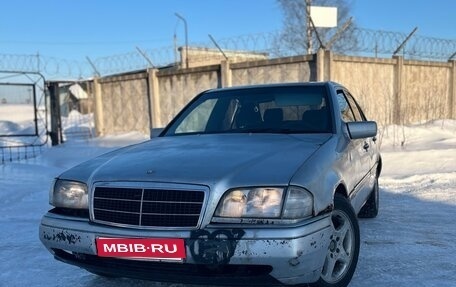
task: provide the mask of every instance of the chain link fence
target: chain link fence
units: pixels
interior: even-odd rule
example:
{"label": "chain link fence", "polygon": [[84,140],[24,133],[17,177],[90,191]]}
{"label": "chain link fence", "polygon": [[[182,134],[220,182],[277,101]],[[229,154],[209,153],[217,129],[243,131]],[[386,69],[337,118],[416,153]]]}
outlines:
{"label": "chain link fence", "polygon": [[[186,61],[181,59],[183,50],[171,46],[154,49],[132,48],[131,52],[98,58],[92,60],[88,58],[77,61],[44,56],[39,54],[33,55],[22,55],[0,54],[0,70],[26,71],[39,72],[45,75],[47,79],[62,77],[78,79],[89,77],[93,75],[106,75],[120,73],[154,67],[160,67],[180,65]],[[284,35],[280,32],[254,34],[228,38],[216,39],[216,43],[208,38],[208,42],[190,42],[189,47],[197,47],[206,51],[206,57],[202,54],[188,56],[193,58],[193,64],[198,61],[202,63],[214,58],[214,53],[218,53],[220,58],[235,58],[242,54],[249,54],[269,58],[275,58],[305,54],[305,50],[300,46],[292,46],[284,44]],[[359,56],[384,57],[391,57],[408,35],[407,33],[366,29],[353,27],[349,29],[350,39],[350,44],[345,45],[346,40],[343,36],[331,45],[331,49],[340,54]],[[398,53],[408,59],[442,61],[447,61],[451,58],[455,58],[456,48],[456,39],[443,39],[418,35],[413,34]],[[313,40],[314,53],[320,45],[315,38]],[[329,39],[322,39],[324,45],[328,44]]]}

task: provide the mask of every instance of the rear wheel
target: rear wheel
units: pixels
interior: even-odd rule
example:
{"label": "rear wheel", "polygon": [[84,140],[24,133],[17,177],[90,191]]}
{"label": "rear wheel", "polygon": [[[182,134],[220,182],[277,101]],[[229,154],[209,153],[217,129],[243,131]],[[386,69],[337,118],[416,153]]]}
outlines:
{"label": "rear wheel", "polygon": [[374,218],[378,215],[379,205],[379,193],[378,178],[376,178],[374,186],[372,191],[368,199],[364,205],[361,209],[358,215],[359,218]]}
{"label": "rear wheel", "polygon": [[332,218],[333,234],[330,238],[331,241],[325,261],[320,279],[315,283],[310,286],[319,287],[344,287],[348,285],[355,271],[358,259],[360,245],[359,228],[356,215],[349,201],[343,196],[336,194],[334,200],[334,209],[332,213]]}

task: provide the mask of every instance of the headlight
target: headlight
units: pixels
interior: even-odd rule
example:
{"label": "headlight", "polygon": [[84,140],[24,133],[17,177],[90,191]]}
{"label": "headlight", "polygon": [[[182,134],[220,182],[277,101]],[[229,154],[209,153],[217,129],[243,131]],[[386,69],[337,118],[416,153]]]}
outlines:
{"label": "headlight", "polygon": [[250,218],[276,218],[280,217],[283,198],[283,188],[248,188],[244,189],[237,189],[227,192],[222,199],[215,213],[215,216],[223,217]]}
{"label": "headlight", "polygon": [[284,206],[283,217],[285,219],[300,219],[314,215],[313,214],[313,197],[311,193],[306,190],[302,188],[292,186],[288,188],[285,202]]}
{"label": "headlight", "polygon": [[215,217],[233,218],[264,218],[290,220],[294,220],[306,218],[313,215],[313,197],[310,192],[302,188],[291,186],[285,192],[285,188],[277,188],[271,187],[236,189],[228,191],[223,197],[218,206],[215,213]]}
{"label": "headlight", "polygon": [[51,191],[50,198],[49,200],[50,204],[56,207],[60,207],[80,209],[88,209],[88,195],[87,186],[82,183],[74,181],[62,180],[56,180]]}

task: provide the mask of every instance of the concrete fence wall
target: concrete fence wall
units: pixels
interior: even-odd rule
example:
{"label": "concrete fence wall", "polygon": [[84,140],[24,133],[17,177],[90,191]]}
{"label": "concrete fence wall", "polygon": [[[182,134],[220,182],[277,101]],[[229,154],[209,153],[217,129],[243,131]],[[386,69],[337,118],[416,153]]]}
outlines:
{"label": "concrete fence wall", "polygon": [[368,116],[382,124],[407,124],[420,121],[428,121],[434,119],[455,118],[455,73],[455,61],[446,62],[413,61],[405,60],[401,57],[393,57],[393,59],[380,59],[331,55],[326,57],[331,57],[330,66],[330,76],[326,78],[342,83],[356,96]]}
{"label": "concrete fence wall", "polygon": [[147,73],[143,72],[134,74],[108,77],[94,80],[95,102],[96,107],[95,118],[95,124],[97,133],[101,135],[118,133],[130,131],[138,131],[148,133],[150,124],[150,114],[149,110],[150,104]]}
{"label": "concrete fence wall", "polygon": [[402,86],[400,102],[401,113],[400,122],[413,122],[423,120],[428,120],[445,117],[446,118],[451,118],[453,114],[453,109],[449,104],[455,96],[450,94],[450,87],[454,87],[455,83],[451,81],[450,75],[455,72],[451,63],[429,63],[413,61],[404,61],[402,73]]}
{"label": "concrete fence wall", "polygon": [[175,68],[158,70],[150,69],[127,74],[98,78],[93,81],[96,104],[96,126],[98,134],[107,134],[130,131],[140,131],[148,134],[151,128],[163,127],[196,95],[205,90],[221,87],[269,83],[319,81],[330,80],[338,82],[347,87],[357,99],[369,118],[377,121],[381,125],[394,124],[404,124],[435,119],[456,118],[456,61],[444,62],[410,61],[398,56],[391,59],[382,59],[336,55],[330,52],[321,50],[317,54],[276,59],[251,61],[238,63],[222,60],[220,64],[186,69]]}
{"label": "concrete fence wall", "polygon": [[366,115],[369,119],[373,119],[381,123],[393,123],[393,110],[395,87],[395,60],[389,59],[372,59],[338,56],[334,56],[331,63],[330,79],[343,84],[347,87],[356,98],[359,103],[362,107]]}
{"label": "concrete fence wall", "polygon": [[161,71],[156,73],[158,86],[158,92],[153,95],[158,101],[154,107],[155,116],[153,118],[154,127],[163,127],[192,99],[198,94],[203,91],[221,86],[220,82],[220,65],[219,65],[205,67],[193,68],[187,70],[169,71]]}
{"label": "concrete fence wall", "polygon": [[284,58],[270,60],[252,61],[248,62],[231,64],[229,67],[231,69],[232,77],[231,85],[235,86],[257,84],[277,83],[286,82],[301,82],[316,81],[316,67],[314,58],[314,54],[309,56],[299,56]]}

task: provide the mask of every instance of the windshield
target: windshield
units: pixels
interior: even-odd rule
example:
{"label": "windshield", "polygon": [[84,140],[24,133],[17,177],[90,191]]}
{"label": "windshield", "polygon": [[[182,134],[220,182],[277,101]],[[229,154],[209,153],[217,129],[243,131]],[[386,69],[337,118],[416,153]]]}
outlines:
{"label": "windshield", "polygon": [[330,133],[332,129],[326,89],[324,86],[280,86],[275,87],[266,87],[210,91],[200,96],[179,115],[171,124],[166,131],[165,136],[172,135],[222,133]]}

